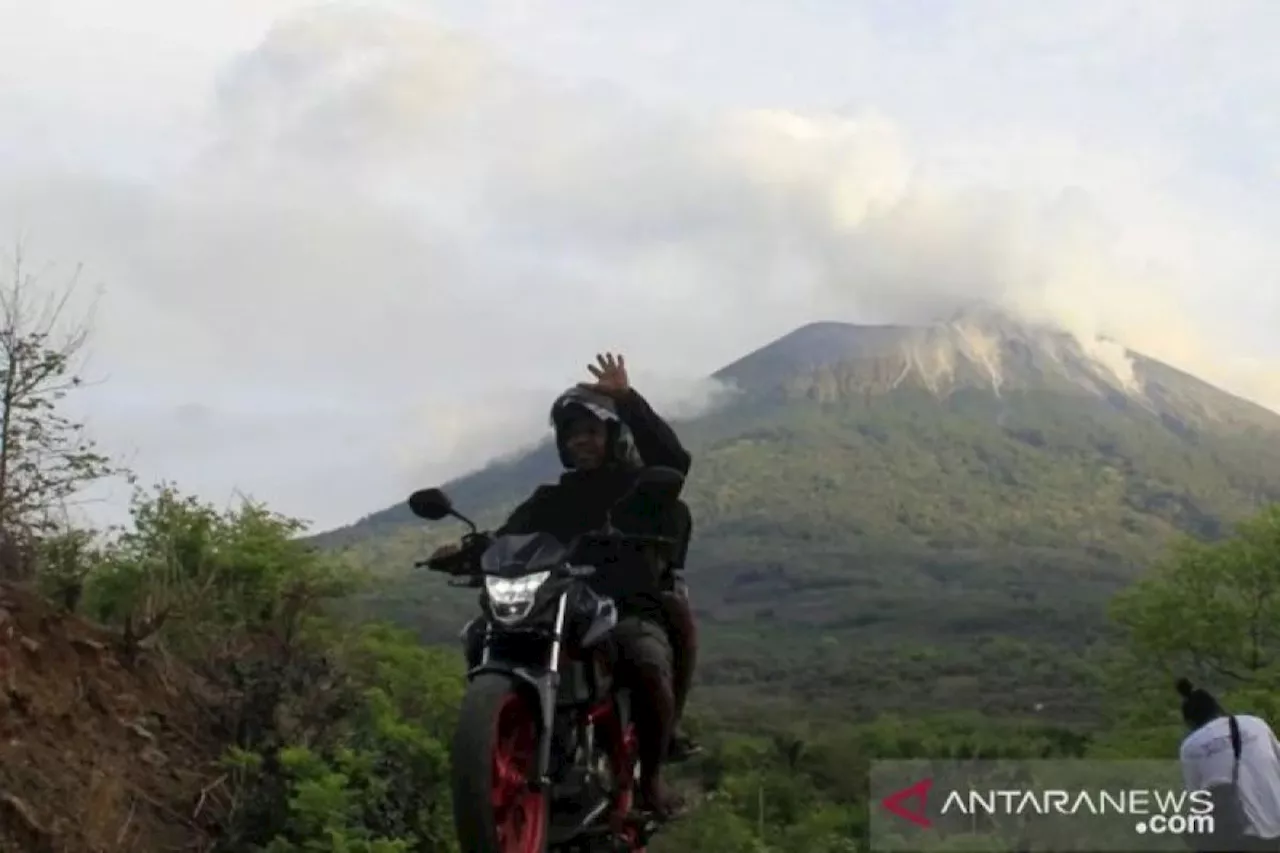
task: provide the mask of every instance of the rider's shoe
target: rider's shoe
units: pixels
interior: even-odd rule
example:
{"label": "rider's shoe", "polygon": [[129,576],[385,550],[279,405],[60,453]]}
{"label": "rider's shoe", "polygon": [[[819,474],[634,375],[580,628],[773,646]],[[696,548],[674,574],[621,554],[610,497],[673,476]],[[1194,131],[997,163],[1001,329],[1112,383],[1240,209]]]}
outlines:
{"label": "rider's shoe", "polygon": [[667,758],[667,763],[677,763],[685,761],[702,752],[702,746],[685,734],[678,734],[670,740]]}
{"label": "rider's shoe", "polygon": [[658,785],[655,790],[646,790],[642,788],[638,793],[636,806],[640,812],[651,815],[659,821],[664,823],[680,816],[686,808],[686,802],[681,796],[672,792],[664,786]]}

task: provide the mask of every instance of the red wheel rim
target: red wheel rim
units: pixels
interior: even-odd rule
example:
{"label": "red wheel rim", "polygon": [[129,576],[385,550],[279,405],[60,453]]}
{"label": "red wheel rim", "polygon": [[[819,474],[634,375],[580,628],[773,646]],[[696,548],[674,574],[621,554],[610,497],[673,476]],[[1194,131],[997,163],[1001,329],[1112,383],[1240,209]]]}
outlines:
{"label": "red wheel rim", "polygon": [[624,814],[629,813],[633,807],[635,796],[635,780],[634,775],[635,769],[638,765],[638,741],[634,724],[627,726],[624,736],[623,742],[626,764],[628,771],[628,777],[625,781],[624,789],[619,800],[620,811]]}
{"label": "red wheel rim", "polygon": [[494,812],[494,823],[499,849],[505,853],[542,853],[547,829],[543,794],[529,789],[527,781],[534,763],[537,743],[537,728],[526,703],[520,696],[510,694],[499,709],[495,723],[491,798]]}

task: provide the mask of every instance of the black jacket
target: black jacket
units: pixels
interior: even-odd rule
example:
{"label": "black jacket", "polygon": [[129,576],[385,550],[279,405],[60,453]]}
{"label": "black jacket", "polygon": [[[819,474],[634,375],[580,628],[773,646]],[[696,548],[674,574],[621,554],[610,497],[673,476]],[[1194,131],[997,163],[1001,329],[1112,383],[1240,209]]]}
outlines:
{"label": "black jacket", "polygon": [[[513,511],[507,521],[496,531],[497,535],[542,532],[548,533],[567,543],[577,536],[602,527],[607,511],[626,493],[634,481],[637,471],[611,466],[591,471],[565,471],[558,483],[541,485]],[[636,448],[645,465],[671,467],[687,475],[691,465],[691,457],[672,429],[635,390],[630,390],[616,402],[618,416],[631,431]],[[676,533],[677,517],[658,519],[658,529],[651,528],[647,520],[625,513],[614,516],[614,525],[621,531],[635,533]],[[620,611],[640,614],[650,610],[651,595],[636,595],[618,603]]]}

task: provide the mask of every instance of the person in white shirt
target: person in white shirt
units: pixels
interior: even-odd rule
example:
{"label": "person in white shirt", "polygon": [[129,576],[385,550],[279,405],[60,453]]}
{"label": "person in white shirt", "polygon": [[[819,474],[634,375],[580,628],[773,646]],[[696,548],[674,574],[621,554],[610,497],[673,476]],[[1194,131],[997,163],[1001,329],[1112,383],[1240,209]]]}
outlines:
{"label": "person in white shirt", "polygon": [[1222,851],[1280,851],[1280,742],[1267,722],[1254,715],[1228,715],[1213,695],[1183,678],[1176,683],[1182,698],[1182,715],[1190,731],[1180,746],[1180,761],[1187,791],[1206,790],[1214,791],[1216,836],[1212,849]]}

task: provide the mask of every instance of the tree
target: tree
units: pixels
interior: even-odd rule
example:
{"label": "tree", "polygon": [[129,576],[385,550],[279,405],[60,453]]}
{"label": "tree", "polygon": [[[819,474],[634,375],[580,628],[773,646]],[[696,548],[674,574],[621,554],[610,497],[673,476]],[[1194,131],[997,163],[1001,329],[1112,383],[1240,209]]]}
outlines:
{"label": "tree", "polygon": [[86,613],[105,623],[122,626],[127,644],[136,645],[159,633],[169,649],[192,662],[227,661],[243,657],[257,643],[264,642],[288,664],[309,621],[319,616],[327,604],[349,594],[358,577],[339,560],[318,552],[298,537],[304,524],[249,502],[221,511],[193,496],[180,494],[172,484],[160,483],[150,492],[136,490],[131,507],[132,525],[107,541],[94,562],[87,592]]}
{"label": "tree", "polygon": [[94,442],[86,436],[84,425],[60,412],[60,404],[69,392],[84,385],[75,365],[89,336],[88,320],[68,321],[67,310],[78,280],[78,270],[62,289],[42,291],[38,276],[29,271],[19,246],[10,262],[7,280],[0,281],[0,534],[6,550],[0,563],[11,575],[31,572],[34,539],[59,527],[55,511],[91,482],[114,473],[108,459],[96,450]]}
{"label": "tree", "polygon": [[1128,649],[1150,671],[1159,673],[1168,687],[1176,675],[1225,680],[1235,688],[1269,682],[1280,667],[1280,506],[1272,506],[1237,526],[1234,536],[1215,543],[1185,542],[1147,576],[1115,598],[1111,613],[1126,635]]}

